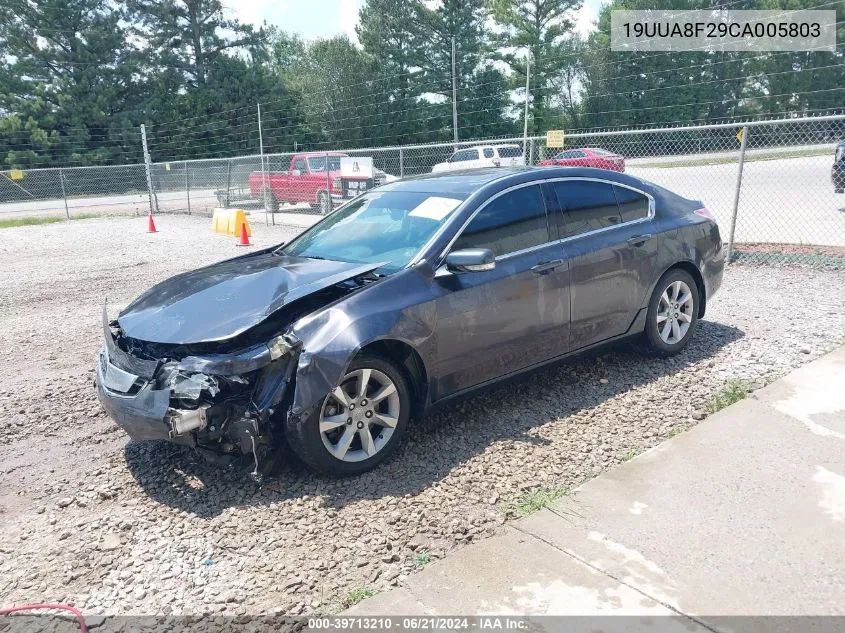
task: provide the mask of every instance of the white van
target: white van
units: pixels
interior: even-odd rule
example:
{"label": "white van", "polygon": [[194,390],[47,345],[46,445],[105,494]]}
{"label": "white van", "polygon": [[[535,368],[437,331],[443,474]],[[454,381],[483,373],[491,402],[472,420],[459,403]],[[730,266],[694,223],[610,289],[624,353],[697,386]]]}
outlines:
{"label": "white van", "polygon": [[486,167],[525,165],[522,146],[514,144],[505,144],[503,145],[483,145],[460,149],[452,154],[446,162],[434,165],[432,172],[439,172]]}

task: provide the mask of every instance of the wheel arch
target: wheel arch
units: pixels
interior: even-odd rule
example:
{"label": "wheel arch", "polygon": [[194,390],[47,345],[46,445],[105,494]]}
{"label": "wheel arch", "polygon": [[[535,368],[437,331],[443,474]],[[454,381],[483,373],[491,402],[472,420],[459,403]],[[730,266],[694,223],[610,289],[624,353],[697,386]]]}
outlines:
{"label": "wheel arch", "polygon": [[[692,262],[688,260],[682,260],[670,266],[658,276],[658,281],[668,272],[675,269],[679,269],[683,270],[692,276],[698,288],[699,300],[698,318],[704,317],[706,306],[706,290],[703,277],[698,267]],[[657,281],[654,282],[656,286]],[[650,292],[649,297],[652,296]]]}
{"label": "wheel arch", "polygon": [[373,354],[395,362],[401,370],[405,373],[412,391],[412,397],[414,404],[412,415],[415,419],[420,419],[428,401],[428,372],[424,362],[418,351],[406,341],[393,338],[382,338],[370,342],[361,347],[353,358],[365,354]]}

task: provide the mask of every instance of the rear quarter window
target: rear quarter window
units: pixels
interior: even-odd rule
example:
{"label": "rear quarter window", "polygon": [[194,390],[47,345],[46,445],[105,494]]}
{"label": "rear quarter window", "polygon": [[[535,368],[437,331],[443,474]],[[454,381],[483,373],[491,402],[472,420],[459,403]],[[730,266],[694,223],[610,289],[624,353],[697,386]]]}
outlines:
{"label": "rear quarter window", "polygon": [[643,194],[625,187],[614,185],[613,187],[619,208],[622,222],[628,222],[647,218],[649,214],[650,203],[648,198]]}

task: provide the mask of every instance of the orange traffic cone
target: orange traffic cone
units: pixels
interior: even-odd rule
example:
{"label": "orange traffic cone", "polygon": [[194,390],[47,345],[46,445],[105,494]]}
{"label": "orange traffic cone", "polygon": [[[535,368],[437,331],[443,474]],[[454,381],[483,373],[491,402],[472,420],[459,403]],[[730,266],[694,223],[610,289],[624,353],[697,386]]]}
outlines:
{"label": "orange traffic cone", "polygon": [[148,214],[148,233],[153,233],[157,232],[152,213]]}
{"label": "orange traffic cone", "polygon": [[245,222],[244,221],[241,225],[240,239],[237,246],[251,246]]}

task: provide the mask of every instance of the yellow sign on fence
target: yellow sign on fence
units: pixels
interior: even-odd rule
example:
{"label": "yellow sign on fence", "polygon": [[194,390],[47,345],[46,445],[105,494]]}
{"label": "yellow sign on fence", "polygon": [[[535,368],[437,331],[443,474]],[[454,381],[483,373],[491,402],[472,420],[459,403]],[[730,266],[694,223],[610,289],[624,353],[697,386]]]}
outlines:
{"label": "yellow sign on fence", "polygon": [[21,170],[11,170],[10,173],[10,179],[13,180],[23,180],[25,175],[23,171]]}
{"label": "yellow sign on fence", "polygon": [[546,143],[547,147],[556,148],[564,148],[564,130],[548,130],[546,136]]}
{"label": "yellow sign on fence", "polygon": [[743,137],[743,128],[740,128],[736,134],[736,138],[738,142],[742,143]]}

